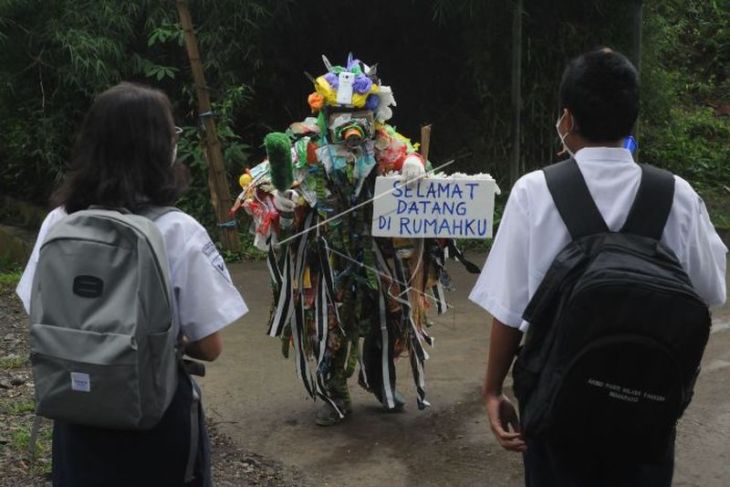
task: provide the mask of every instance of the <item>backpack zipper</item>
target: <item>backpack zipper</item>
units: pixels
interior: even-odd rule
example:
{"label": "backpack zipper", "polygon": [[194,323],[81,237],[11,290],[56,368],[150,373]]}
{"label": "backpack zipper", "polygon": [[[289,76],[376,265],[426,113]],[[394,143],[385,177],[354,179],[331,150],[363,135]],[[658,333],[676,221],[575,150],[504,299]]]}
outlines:
{"label": "backpack zipper", "polygon": [[[613,276],[600,278],[586,284],[579,283],[573,290],[571,300],[577,295],[591,289],[618,284],[637,284],[641,288],[655,290],[667,294],[678,294],[686,297],[702,306],[706,307],[706,303],[698,296],[694,290],[683,285],[662,285],[655,281],[661,281],[665,283],[676,283],[673,280],[644,273],[637,272],[635,269],[619,269],[627,273],[621,277]],[[649,276],[656,282],[649,282],[644,279],[638,279],[638,276]],[[584,275],[581,281],[585,280],[587,274]]]}

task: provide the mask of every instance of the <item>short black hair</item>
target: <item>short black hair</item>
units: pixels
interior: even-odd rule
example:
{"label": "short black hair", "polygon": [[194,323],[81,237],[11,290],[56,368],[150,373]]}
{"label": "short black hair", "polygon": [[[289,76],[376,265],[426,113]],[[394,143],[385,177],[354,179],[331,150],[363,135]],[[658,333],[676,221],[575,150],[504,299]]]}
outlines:
{"label": "short black hair", "polygon": [[69,214],[95,205],[127,209],[134,212],[147,205],[164,206],[173,205],[177,200],[181,191],[171,164],[176,134],[170,101],[163,92],[146,86],[123,82],[98,95],[86,115],[75,144],[70,169],[62,185],[52,197],[53,203],[64,207]]}
{"label": "short black hair", "polygon": [[574,115],[576,125],[575,129],[582,137],[591,142],[604,142],[615,141],[630,135],[638,115],[639,107],[639,85],[638,72],[632,63],[622,54],[607,48],[600,48],[581,55],[571,61],[564,71],[560,86],[560,96],[561,112],[565,107]]}

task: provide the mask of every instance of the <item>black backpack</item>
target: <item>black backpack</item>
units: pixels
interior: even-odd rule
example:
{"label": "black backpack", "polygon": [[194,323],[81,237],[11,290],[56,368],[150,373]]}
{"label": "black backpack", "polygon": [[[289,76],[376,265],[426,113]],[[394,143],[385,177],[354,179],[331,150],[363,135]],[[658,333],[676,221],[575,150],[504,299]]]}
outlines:
{"label": "black backpack", "polygon": [[513,369],[514,391],[520,405],[522,431],[526,438],[542,438],[588,454],[610,455],[648,461],[659,460],[666,455],[674,434],[676,423],[690,401],[711,325],[709,308],[696,293],[672,250],[659,242],[672,205],[675,179],[669,172],[641,164],[642,176],[640,186],[626,222],[620,232],[610,232],[592,198],[576,162],[572,159],[544,168],[547,184],[557,208],[573,239],[556,257],[522,316],[530,325]]}

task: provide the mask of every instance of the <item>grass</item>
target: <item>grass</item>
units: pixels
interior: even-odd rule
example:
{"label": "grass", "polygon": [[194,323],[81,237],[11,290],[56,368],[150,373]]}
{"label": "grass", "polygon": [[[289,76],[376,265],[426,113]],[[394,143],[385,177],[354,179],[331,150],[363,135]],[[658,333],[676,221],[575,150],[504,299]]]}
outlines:
{"label": "grass", "polygon": [[16,287],[21,277],[21,271],[11,271],[9,272],[0,272],[0,287]]}
{"label": "grass", "polygon": [[[39,476],[47,476],[51,471],[51,463],[49,460],[51,448],[51,437],[52,431],[49,424],[42,424],[35,445],[35,462],[30,461],[30,441],[31,425],[15,429],[10,433],[8,446],[17,456],[31,474]],[[27,463],[21,459],[28,459]]]}
{"label": "grass", "polygon": [[[42,421],[36,445],[35,459],[31,462],[29,448],[30,436],[35,410],[35,401],[31,391],[24,387],[14,388],[11,397],[0,398],[0,434],[0,484],[4,485],[3,477],[22,481],[14,485],[27,485],[26,480],[47,478],[51,470],[50,452],[51,446],[51,427],[48,421]],[[21,267],[5,259],[0,259],[0,295],[4,299],[9,297],[21,277]],[[3,376],[10,376],[9,372],[15,373],[31,367],[24,348],[16,353],[0,356],[0,371]]]}
{"label": "grass", "polygon": [[3,256],[0,256],[0,291],[8,289],[14,289],[17,285],[22,274],[22,270],[20,265]]}
{"label": "grass", "polygon": [[6,370],[19,369],[24,367],[28,365],[27,357],[18,356],[12,355],[0,357],[0,370]]}
{"label": "grass", "polygon": [[2,432],[3,445],[0,449],[0,464],[9,469],[5,473],[12,470],[25,472],[22,476],[30,476],[38,478],[47,478],[51,471],[51,463],[50,459],[52,430],[50,421],[42,420],[36,442],[34,460],[30,456],[30,439],[35,407],[35,400],[23,398],[8,399],[0,401],[0,419],[6,426]]}
{"label": "grass", "polygon": [[11,433],[10,438],[10,447],[16,451],[27,450],[29,446],[30,438],[30,431],[23,428],[15,430]]}
{"label": "grass", "polygon": [[0,400],[0,411],[5,414],[13,415],[14,416],[23,415],[35,412],[35,401],[31,399],[14,399],[10,400],[6,399],[4,400]]}

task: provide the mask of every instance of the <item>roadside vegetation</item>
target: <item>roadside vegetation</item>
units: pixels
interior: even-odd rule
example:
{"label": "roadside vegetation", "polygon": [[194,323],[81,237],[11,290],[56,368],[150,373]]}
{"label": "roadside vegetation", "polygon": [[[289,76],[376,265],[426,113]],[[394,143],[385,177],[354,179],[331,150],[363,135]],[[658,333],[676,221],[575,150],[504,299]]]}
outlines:
{"label": "roadside vegetation", "polygon": [[15,296],[14,292],[20,277],[20,271],[15,264],[0,260],[0,422],[3,426],[0,430],[0,485],[44,486],[50,471],[50,424],[43,422],[36,445],[36,458],[32,461],[29,450],[30,433],[35,409],[34,393],[27,348],[27,321],[19,301]]}
{"label": "roadside vegetation", "polygon": [[[236,182],[242,171],[263,158],[261,142],[266,132],[282,129],[308,115],[306,98],[311,88],[303,72],[321,73],[321,53],[337,64],[343,62],[348,52],[377,65],[385,83],[393,86],[398,102],[393,121],[401,132],[417,139],[420,125],[432,123],[431,159],[438,162],[463,153],[453,170],[492,173],[505,191],[509,186],[508,167],[512,149],[510,91],[512,2],[435,0],[404,2],[374,0],[354,17],[335,0],[304,2],[264,0],[202,0],[190,3],[200,45],[233,196],[239,193]],[[75,131],[94,94],[121,80],[135,80],[164,89],[174,102],[179,125],[184,129],[178,153],[191,172],[191,188],[180,205],[217,234],[208,188],[207,171],[191,78],[174,2],[102,0],[80,4],[72,1],[0,0],[0,81],[4,88],[0,93],[0,193],[44,207],[68,160]],[[675,171],[701,190],[719,227],[730,228],[730,137],[730,0],[644,0],[641,44],[642,110],[637,134],[640,159]],[[634,58],[636,44],[632,24],[637,0],[538,0],[523,3],[522,171],[529,171],[556,160],[557,85],[566,60],[599,44],[611,46]],[[247,236],[243,252],[228,259],[261,257]],[[247,235],[249,223],[243,215],[239,221],[240,234]],[[506,202],[506,190],[497,205]]]}

